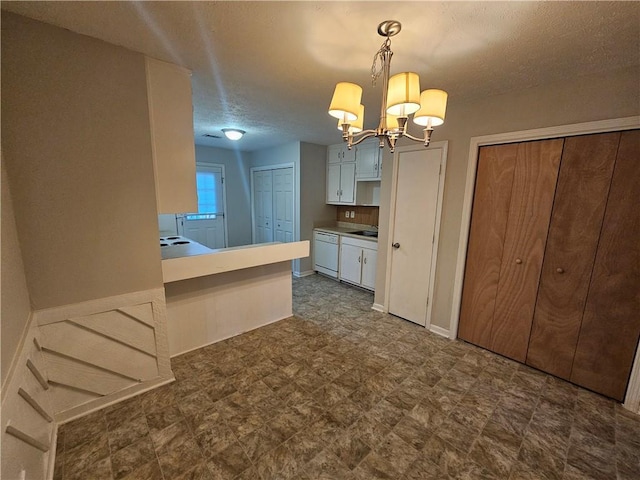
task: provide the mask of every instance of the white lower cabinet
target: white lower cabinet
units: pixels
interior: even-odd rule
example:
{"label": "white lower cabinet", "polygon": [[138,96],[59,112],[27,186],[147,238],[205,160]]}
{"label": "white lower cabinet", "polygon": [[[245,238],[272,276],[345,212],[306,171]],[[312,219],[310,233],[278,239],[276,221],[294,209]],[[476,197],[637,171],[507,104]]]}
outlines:
{"label": "white lower cabinet", "polygon": [[340,264],[340,280],[361,286],[374,291],[375,285],[375,281],[377,257],[377,242],[373,241],[355,239],[350,237],[342,236],[341,239]]}

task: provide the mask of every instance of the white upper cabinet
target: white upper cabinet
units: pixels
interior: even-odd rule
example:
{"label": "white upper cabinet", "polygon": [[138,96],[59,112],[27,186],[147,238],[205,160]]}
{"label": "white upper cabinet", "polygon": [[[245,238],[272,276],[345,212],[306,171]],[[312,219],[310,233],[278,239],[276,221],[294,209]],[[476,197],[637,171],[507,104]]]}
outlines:
{"label": "white upper cabinet", "polygon": [[375,142],[369,142],[358,145],[355,156],[356,162],[356,180],[379,180],[381,177],[381,150],[377,141]]}
{"label": "white upper cabinet", "polygon": [[340,204],[353,205],[355,202],[355,174],[356,170],[355,155],[356,154],[355,147],[350,151],[345,144],[330,145],[327,150],[327,162],[326,203],[331,204]]}
{"label": "white upper cabinet", "polygon": [[345,143],[338,144],[332,145],[328,147],[328,154],[327,161],[332,164],[335,163],[352,162],[356,161],[356,149],[354,146],[350,151]]}
{"label": "white upper cabinet", "polygon": [[147,86],[156,190],[156,198],[158,214],[198,212],[197,200],[195,155],[191,80],[191,72],[179,66],[146,57]]}

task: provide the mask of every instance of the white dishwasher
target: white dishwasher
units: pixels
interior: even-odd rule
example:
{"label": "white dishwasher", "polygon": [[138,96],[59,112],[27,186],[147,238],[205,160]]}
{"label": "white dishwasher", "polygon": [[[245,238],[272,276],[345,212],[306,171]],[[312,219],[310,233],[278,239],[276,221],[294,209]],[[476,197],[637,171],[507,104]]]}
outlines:
{"label": "white dishwasher", "polygon": [[337,234],[320,231],[314,231],[314,269],[319,272],[335,278],[338,278],[339,252],[339,235]]}

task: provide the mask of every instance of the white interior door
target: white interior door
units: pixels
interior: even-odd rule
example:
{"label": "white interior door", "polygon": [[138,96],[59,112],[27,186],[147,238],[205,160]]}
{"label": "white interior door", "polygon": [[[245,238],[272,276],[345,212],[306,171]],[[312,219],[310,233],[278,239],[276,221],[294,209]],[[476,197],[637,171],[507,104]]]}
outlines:
{"label": "white interior door", "polygon": [[260,170],[252,172],[253,180],[253,192],[252,192],[254,216],[253,243],[265,243],[273,241],[273,178],[271,170]]}
{"label": "white interior door", "polygon": [[446,150],[442,148],[407,150],[398,149],[396,153],[397,175],[393,229],[390,236],[392,246],[391,253],[388,309],[390,313],[426,327],[429,296],[431,291],[430,285],[433,271],[432,258],[438,214],[438,206],[441,167]]}
{"label": "white interior door", "polygon": [[294,217],[294,185],[293,166],[287,168],[277,169],[273,170],[274,219],[275,241],[282,242],[292,242],[294,237],[293,231]]}
{"label": "white interior door", "polygon": [[198,203],[198,212],[190,213],[179,218],[179,233],[184,236],[213,249],[226,248],[224,191],[223,170],[221,166],[197,165],[196,172]]}
{"label": "white interior door", "polygon": [[294,210],[295,192],[294,168],[282,165],[271,168],[252,169],[252,197],[253,219],[253,243],[263,243],[276,241],[281,242],[294,242],[294,222],[295,214]]}

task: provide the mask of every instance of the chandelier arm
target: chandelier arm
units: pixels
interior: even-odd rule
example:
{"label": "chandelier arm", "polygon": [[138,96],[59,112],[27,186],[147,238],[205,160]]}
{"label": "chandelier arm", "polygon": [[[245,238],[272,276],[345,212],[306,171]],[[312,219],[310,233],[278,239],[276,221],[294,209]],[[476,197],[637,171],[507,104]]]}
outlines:
{"label": "chandelier arm", "polygon": [[424,134],[425,134],[424,138],[419,138],[412,135],[407,132],[405,132],[403,136],[408,138],[414,141],[421,142],[423,142],[425,147],[429,146],[433,129],[432,127],[428,128],[424,128]]}
{"label": "chandelier arm", "polygon": [[354,135],[351,135],[350,138],[349,146],[353,146],[357,145],[367,139],[372,137],[377,136],[377,130],[364,130]]}
{"label": "chandelier arm", "polygon": [[424,141],[424,138],[419,138],[412,135],[407,132],[406,131],[403,135],[403,137],[405,137],[415,141],[422,142]]}

